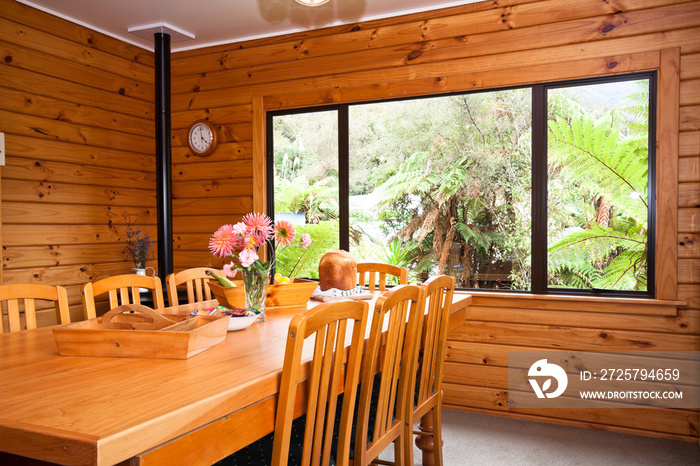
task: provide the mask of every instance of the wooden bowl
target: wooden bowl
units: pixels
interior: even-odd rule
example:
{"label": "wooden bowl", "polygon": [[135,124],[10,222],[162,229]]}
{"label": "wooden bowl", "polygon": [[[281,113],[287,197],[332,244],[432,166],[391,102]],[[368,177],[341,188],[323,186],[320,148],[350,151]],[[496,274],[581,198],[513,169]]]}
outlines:
{"label": "wooden bowl", "polygon": [[[319,283],[315,281],[295,278],[292,283],[286,284],[268,285],[266,300],[266,309],[281,307],[298,306],[305,306]],[[243,281],[234,280],[236,287],[224,287],[215,281],[211,280],[207,283],[220,305],[230,308],[234,308],[241,309],[245,308],[245,297]]]}

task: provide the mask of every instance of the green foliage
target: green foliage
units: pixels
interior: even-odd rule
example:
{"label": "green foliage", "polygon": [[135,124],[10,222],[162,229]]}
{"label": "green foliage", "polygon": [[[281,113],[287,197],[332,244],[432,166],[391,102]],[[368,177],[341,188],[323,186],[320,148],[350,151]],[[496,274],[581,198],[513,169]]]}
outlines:
{"label": "green foliage", "polygon": [[648,171],[648,88],[643,86],[640,92],[633,97],[636,104],[623,109],[616,109],[594,118],[587,114],[577,116],[565,115],[549,122],[550,142],[549,148],[550,172],[549,188],[556,187],[549,201],[551,224],[559,226],[559,230],[550,228],[550,238],[548,268],[550,285],[568,288],[592,288],[622,290],[646,290],[647,285]]}
{"label": "green foliage", "polygon": [[275,188],[275,212],[305,213],[306,223],[315,223],[338,218],[338,195],[337,180],[330,178],[325,178],[313,184],[303,177],[298,177],[291,181],[278,179]]}
{"label": "green foliage", "polygon": [[329,251],[338,249],[338,220],[331,221],[322,221],[316,224],[309,224],[301,226],[295,226],[295,234],[300,235],[307,233],[311,235],[312,241],[311,245],[307,249],[297,248],[290,248],[286,249],[276,257],[276,272],[286,276],[295,277],[318,279],[318,265],[322,256]]}

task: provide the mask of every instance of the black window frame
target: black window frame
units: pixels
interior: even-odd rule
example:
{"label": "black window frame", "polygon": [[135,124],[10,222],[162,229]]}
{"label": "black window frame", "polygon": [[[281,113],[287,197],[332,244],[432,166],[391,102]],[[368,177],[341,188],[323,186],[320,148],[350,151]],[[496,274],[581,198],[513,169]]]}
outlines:
{"label": "black window frame", "polygon": [[[531,152],[532,187],[531,206],[532,225],[531,240],[531,290],[494,290],[483,288],[458,288],[463,291],[504,292],[516,294],[561,295],[655,298],[656,225],[656,142],[657,90],[658,74],[656,70],[623,74],[554,81],[534,84],[387,99],[346,103],[272,111],[266,112],[266,152],[267,208],[268,214],[274,221],[274,117],[288,115],[336,110],[338,115],[339,238],[339,248],[345,250],[350,250],[349,233],[350,220],[349,195],[349,106],[489,92],[517,89],[531,89],[532,107],[532,129]],[[595,289],[551,288],[547,286],[547,263],[548,259],[547,244],[547,180],[548,110],[547,91],[551,89],[647,79],[649,80],[648,157],[648,207],[647,218],[649,227],[647,234],[647,291]]]}

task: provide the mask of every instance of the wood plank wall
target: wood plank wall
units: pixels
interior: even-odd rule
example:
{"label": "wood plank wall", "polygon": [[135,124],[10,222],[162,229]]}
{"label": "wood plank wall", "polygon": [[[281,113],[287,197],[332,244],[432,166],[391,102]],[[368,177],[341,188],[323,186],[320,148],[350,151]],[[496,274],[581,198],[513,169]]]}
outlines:
{"label": "wood plank wall", "polygon": [[[44,13],[11,0],[0,0],[0,45],[2,52],[0,63],[0,131],[5,133],[7,155],[5,167],[0,167],[2,215],[2,283],[40,283],[67,286],[73,320],[83,319],[79,287],[85,282],[120,273],[131,273],[132,263],[125,260],[122,241],[126,219],[130,219],[156,238],[154,107],[154,58],[152,53]],[[38,313],[39,326],[55,323],[53,309]]]}
{"label": "wood plank wall", "polygon": [[[205,248],[210,234],[221,224],[235,221],[246,211],[264,206],[264,112],[268,110],[466,90],[661,68],[671,84],[663,89],[665,109],[659,181],[671,194],[660,192],[666,209],[659,245],[666,253],[660,294],[666,299],[680,299],[688,304],[676,308],[675,302],[640,305],[611,302],[524,301],[479,294],[464,326],[451,335],[444,401],[450,408],[597,428],[690,440],[698,438],[698,411],[694,410],[603,409],[569,410],[508,409],[505,374],[508,349],[661,350],[698,350],[700,346],[700,45],[700,2],[675,0],[505,0],[466,5],[439,11],[178,53],[172,59],[175,269],[205,265],[217,265]],[[208,158],[194,158],[185,147],[186,129],[196,119],[207,118],[219,128],[220,148]],[[680,89],[676,94],[678,73],[674,60],[680,62]]]}

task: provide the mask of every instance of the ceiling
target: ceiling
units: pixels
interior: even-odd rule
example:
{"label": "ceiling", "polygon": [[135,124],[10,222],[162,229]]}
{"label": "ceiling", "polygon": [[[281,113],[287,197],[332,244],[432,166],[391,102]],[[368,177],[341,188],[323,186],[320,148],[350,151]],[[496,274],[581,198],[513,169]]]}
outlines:
{"label": "ceiling", "polygon": [[[171,50],[174,52],[251,39],[394,16],[477,2],[477,0],[333,0],[326,4],[316,7],[304,7],[293,0],[15,0],[140,47],[153,50],[152,32],[168,32],[171,36]],[[128,30],[148,26],[141,37]]]}

